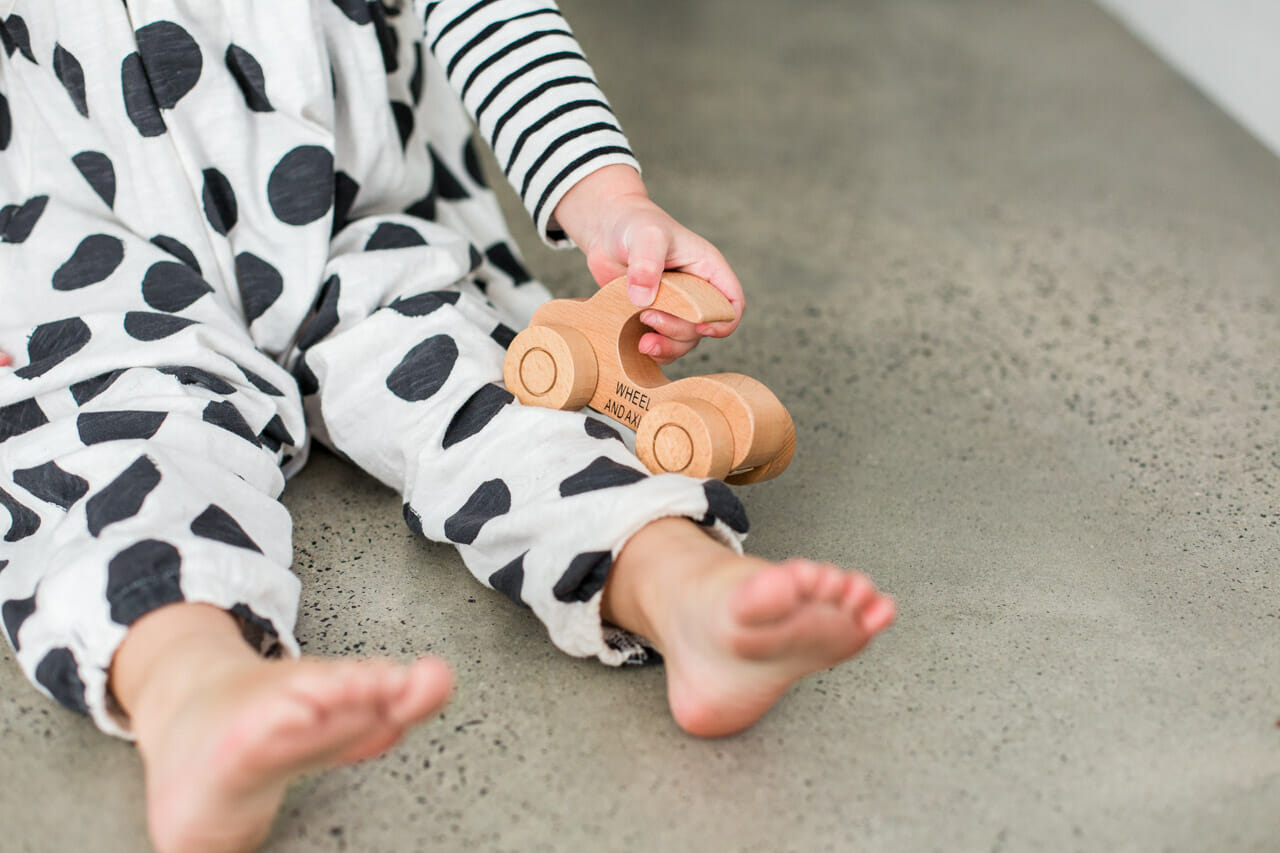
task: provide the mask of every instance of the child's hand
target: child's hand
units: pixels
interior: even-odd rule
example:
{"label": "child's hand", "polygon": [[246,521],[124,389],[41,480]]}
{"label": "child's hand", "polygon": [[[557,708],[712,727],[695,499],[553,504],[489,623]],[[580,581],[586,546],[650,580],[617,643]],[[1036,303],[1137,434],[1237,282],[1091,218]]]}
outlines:
{"label": "child's hand", "polygon": [[637,307],[652,305],[663,270],[679,270],[706,279],[728,298],[736,314],[734,321],[698,325],[654,309],[641,314],[640,320],[655,331],[641,336],[639,350],[664,365],[686,354],[704,337],[726,337],[739,324],[746,304],[741,285],[722,255],[706,240],[684,227],[649,199],[639,175],[630,166],[614,165],[601,168],[575,185],[556,206],[555,218],[578,247],[585,253],[589,270],[598,284],[603,285],[626,273],[628,280],[628,296]]}
{"label": "child's hand", "polygon": [[7,366],[11,363],[10,357],[4,352],[0,350],[0,367]]}

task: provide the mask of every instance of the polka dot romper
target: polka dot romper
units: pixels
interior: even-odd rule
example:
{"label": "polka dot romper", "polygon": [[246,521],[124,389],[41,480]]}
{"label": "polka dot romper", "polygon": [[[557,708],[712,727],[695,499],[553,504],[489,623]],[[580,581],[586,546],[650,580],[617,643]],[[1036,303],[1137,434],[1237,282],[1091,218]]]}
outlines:
{"label": "polka dot romper", "polygon": [[521,407],[501,385],[503,349],[547,292],[522,267],[471,147],[473,120],[549,244],[567,242],[550,213],[572,184],[604,165],[635,161],[568,27],[548,0],[373,2],[362,0],[0,0],[0,346],[15,362],[0,370],[0,620],[22,668],[42,690],[116,734],[127,735],[128,722],[106,689],[108,666],[129,625],[158,606],[181,601],[210,603],[232,612],[263,653],[293,653],[299,583],[291,573],[291,520],[277,498],[315,437],[403,495],[405,520],[424,537],[454,543],[476,578],[532,610],[564,651],[616,664],[644,659],[644,643],[600,622],[600,596],[614,555],[634,532],[660,516],[690,516],[735,548],[747,527],[741,506],[721,483],[647,474],[613,429],[580,414]]}

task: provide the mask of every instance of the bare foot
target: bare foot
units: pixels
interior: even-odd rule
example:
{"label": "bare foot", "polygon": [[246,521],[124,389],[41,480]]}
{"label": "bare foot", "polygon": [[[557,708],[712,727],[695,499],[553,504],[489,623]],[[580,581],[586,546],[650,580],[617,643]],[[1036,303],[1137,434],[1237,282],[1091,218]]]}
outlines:
{"label": "bare foot", "polygon": [[425,657],[405,666],[388,660],[262,660],[240,642],[247,654],[213,651],[224,647],[203,635],[175,638],[147,673],[152,682],[130,695],[132,718],[145,770],[149,832],[158,851],[241,851],[254,849],[266,838],[289,783],[304,773],[373,757],[391,747],[407,728],[427,718],[446,704],[452,685],[452,673],[442,661]]}
{"label": "bare foot", "polygon": [[796,559],[776,565],[750,556],[738,556],[709,538],[691,522],[670,518],[646,527],[624,546],[605,592],[604,617],[653,640],[666,660],[669,705],[677,724],[690,733],[708,738],[736,733],[754,724],[797,680],[852,657],[894,620],[893,600],[877,592],[868,577],[832,565]]}

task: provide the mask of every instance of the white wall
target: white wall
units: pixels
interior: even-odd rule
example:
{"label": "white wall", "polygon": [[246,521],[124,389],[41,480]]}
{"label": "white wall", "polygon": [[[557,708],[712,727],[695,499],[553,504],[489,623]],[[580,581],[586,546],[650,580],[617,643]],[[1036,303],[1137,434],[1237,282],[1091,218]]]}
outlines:
{"label": "white wall", "polygon": [[1280,0],[1095,0],[1125,23],[1140,37],[1280,156]]}

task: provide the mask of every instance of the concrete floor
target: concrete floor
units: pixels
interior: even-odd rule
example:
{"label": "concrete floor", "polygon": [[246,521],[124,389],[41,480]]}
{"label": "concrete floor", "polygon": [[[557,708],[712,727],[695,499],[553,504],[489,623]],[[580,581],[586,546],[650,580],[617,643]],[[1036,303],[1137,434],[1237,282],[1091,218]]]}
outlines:
{"label": "concrete floor", "polygon": [[[710,743],[682,736],[665,713],[661,669],[617,671],[558,655],[530,616],[472,582],[452,550],[412,539],[393,493],[324,453],[286,491],[296,519],[296,566],[305,586],[299,633],[312,653],[442,653],[459,671],[455,704],[381,760],[307,781],[293,789],[269,845],[270,851],[557,850],[1277,850],[1280,830],[1280,163],[1091,4],[1058,0],[763,3],[758,0],[567,0],[564,4],[639,152],[654,196],[725,250],[749,290],[750,317],[735,338],[700,349],[682,370],[736,369],[766,380],[790,406],[799,426],[799,456],[782,479],[740,490],[754,519],[753,551],[778,558],[798,551],[866,569],[900,601],[900,622],[859,660],[803,683],[749,733]],[[27,689],[9,655],[0,653],[1,847],[7,851],[143,850],[140,773],[134,752]],[[545,252],[525,238],[534,268],[563,295],[590,289],[577,256]]]}

